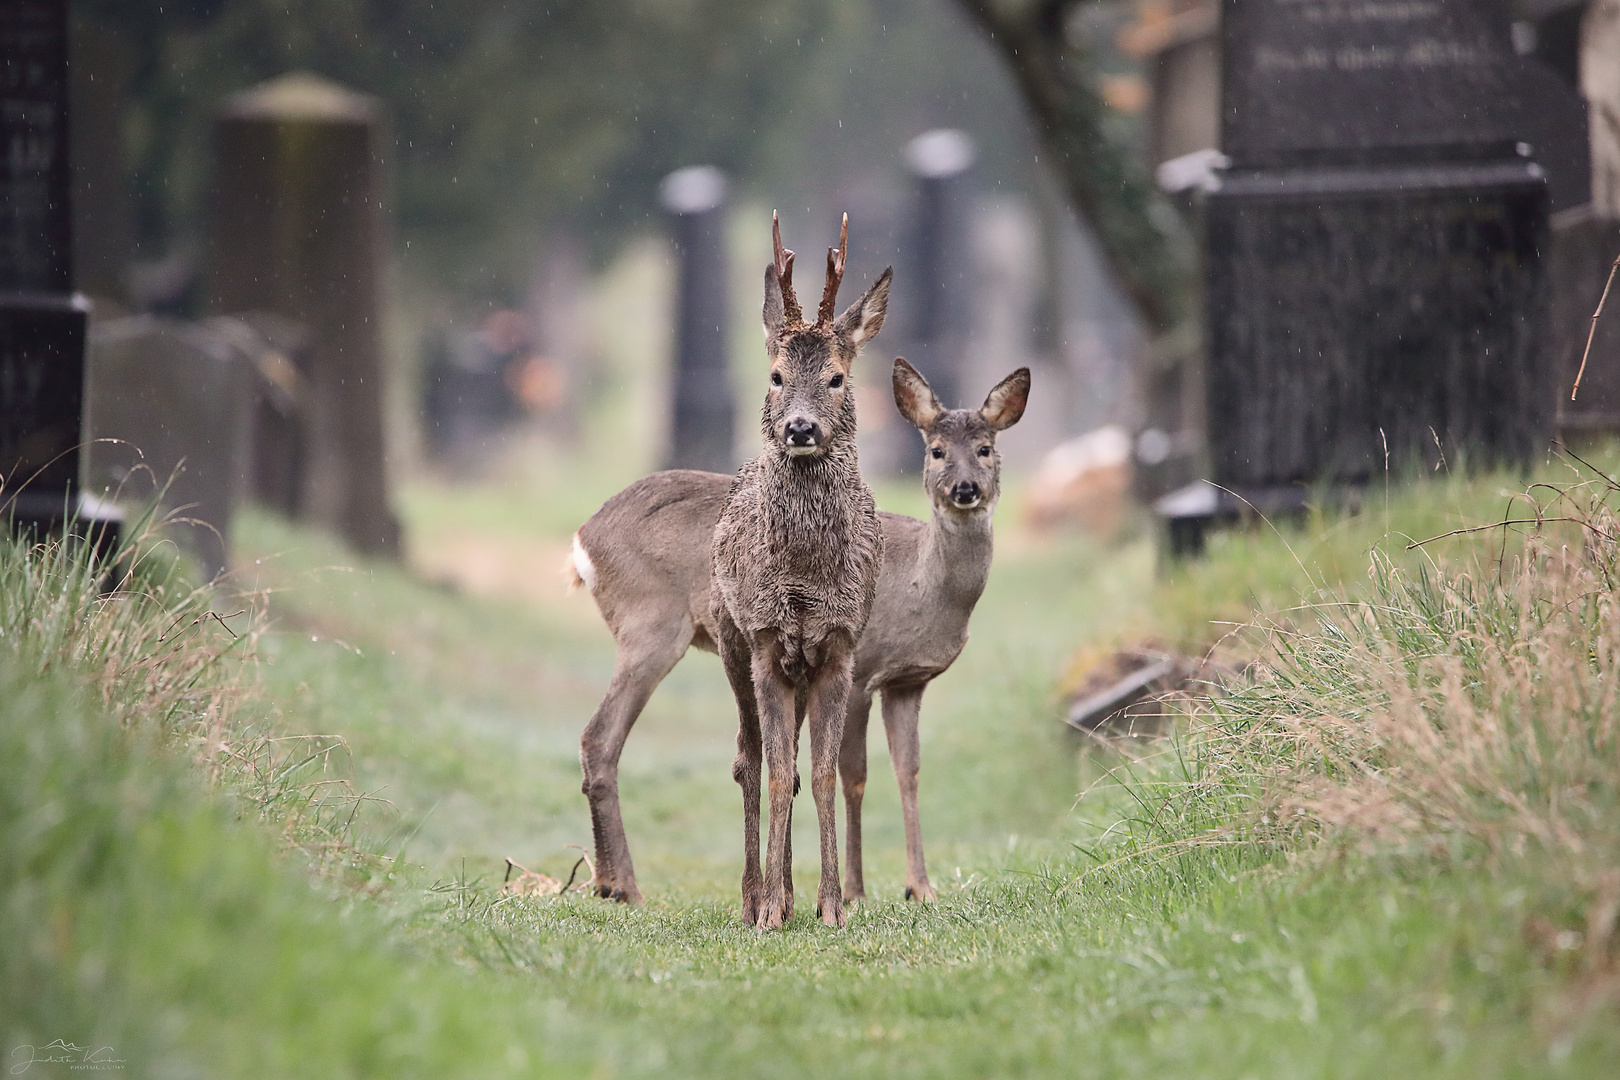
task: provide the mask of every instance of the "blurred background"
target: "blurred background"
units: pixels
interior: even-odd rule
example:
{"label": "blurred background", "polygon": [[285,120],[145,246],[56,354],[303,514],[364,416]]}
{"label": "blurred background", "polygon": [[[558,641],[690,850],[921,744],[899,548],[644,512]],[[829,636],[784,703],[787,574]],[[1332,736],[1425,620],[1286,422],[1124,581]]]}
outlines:
{"label": "blurred background", "polygon": [[197,0],[72,0],[68,7],[68,83],[72,286],[91,299],[86,428],[85,489],[130,500],[167,483],[166,505],[189,507],[204,570],[224,568],[233,507],[253,501],[336,534],[365,554],[404,551],[399,502],[415,484],[507,484],[575,480],[598,499],[651,468],[680,465],[728,471],[753,453],[761,357],[758,308],[772,210],[812,278],[844,212],[851,216],[849,300],[887,264],[898,272],[889,322],[858,378],[864,465],[874,477],[906,476],[919,447],[888,401],[888,360],[905,354],[951,405],[971,404],[1018,365],[1035,372],[1030,414],[1002,443],[1024,524],[1111,534],[1137,505],[1201,524],[1235,512],[1206,480],[1265,510],[1297,511],[1313,483],[1346,506],[1380,469],[1444,457],[1526,461],[1555,434],[1611,430],[1620,422],[1619,341],[1605,328],[1582,404],[1560,405],[1616,234],[1610,109],[1617,109],[1613,3],[1576,0],[1496,0],[1373,10],[1314,2],[1286,17],[1208,0],[613,0],[594,3]]}
{"label": "blurred background", "polygon": [[[114,417],[121,379],[147,379],[164,354],[175,372],[208,366],[201,353],[236,351],[259,416],[246,448],[200,430],[188,439],[231,456],[247,491],[183,491],[211,468],[196,445],[176,496],[219,506],[249,497],[332,528],[368,552],[398,549],[390,494],[361,512],[329,476],[373,455],[353,428],[368,402],[327,403],[323,375],[374,349],[383,453],[361,471],[389,477],[487,478],[568,458],[611,462],[615,482],[672,462],[729,470],[758,447],[753,411],[762,365],[758,311],[773,208],[812,277],[844,211],[851,219],[849,301],[888,264],[898,272],[890,320],[859,378],[866,467],[881,474],[912,468],[916,450],[888,400],[888,360],[907,354],[953,405],[975,403],[1011,369],[1030,364],[1038,387],[1028,419],[1005,438],[1010,467],[1025,472],[1065,438],[1114,423],[1139,432],[1149,414],[1140,367],[1153,332],[1075,203],[1070,176],[1054,164],[990,26],[1001,15],[950,0],[689,0],[535,4],[508,0],[282,3],[236,0],[74,0],[71,10],[75,283],[93,299],[91,427],[143,445],[156,472],[167,466],[136,418]],[[1151,122],[1146,62],[1120,33],[1213,5],[1121,2],[1049,5],[1060,47],[1097,107],[1080,121],[1101,138],[1092,149],[1133,191],[1092,208],[1128,220],[1144,205],[1159,214],[1165,261],[1189,260],[1187,233],[1150,181],[1149,166],[1186,148]],[[129,453],[113,446],[93,453],[91,489],[128,484]],[[343,135],[351,128],[360,157],[342,167]],[[338,327],[373,320],[371,339]],[[681,326],[683,311],[703,324],[697,338]],[[336,141],[300,152],[297,139]]]}

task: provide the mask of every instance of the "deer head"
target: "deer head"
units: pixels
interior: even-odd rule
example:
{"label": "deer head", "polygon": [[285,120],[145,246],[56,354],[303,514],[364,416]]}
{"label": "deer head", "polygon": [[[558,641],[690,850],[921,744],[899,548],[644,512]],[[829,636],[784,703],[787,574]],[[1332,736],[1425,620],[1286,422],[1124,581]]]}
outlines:
{"label": "deer head", "polygon": [[815,457],[855,433],[854,399],[849,382],[851,365],[863,345],[876,335],[883,324],[892,272],[889,267],[863,296],[835,318],[836,295],[844,273],[847,250],[847,213],[843,218],[838,249],[828,250],[825,285],[815,324],[807,325],[792,286],[793,252],[783,247],[778,217],[773,213],[774,260],[765,273],[764,325],[770,366],[770,384],[762,411],[762,430],[768,445],[779,445],[789,457]]}
{"label": "deer head", "polygon": [[1016,424],[1024,413],[1030,387],[1030,369],[1021,367],[991,390],[981,409],[944,409],[924,377],[904,359],[896,359],[892,376],[896,404],[902,415],[919,429],[925,440],[924,485],[935,508],[951,514],[989,513],[999,498],[1000,457],[996,445],[996,434]]}

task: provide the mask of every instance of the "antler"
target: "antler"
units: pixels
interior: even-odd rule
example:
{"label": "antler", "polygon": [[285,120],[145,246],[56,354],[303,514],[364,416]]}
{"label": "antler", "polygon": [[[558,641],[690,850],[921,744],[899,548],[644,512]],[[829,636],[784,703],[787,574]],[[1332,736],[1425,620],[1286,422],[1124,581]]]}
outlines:
{"label": "antler", "polygon": [[826,282],[818,313],[817,327],[830,327],[835,316],[836,297],[845,269],[847,253],[848,214],[844,213],[842,221],[839,246],[836,250],[829,248],[827,258]]}
{"label": "antler", "polygon": [[774,265],[783,296],[785,319],[786,325],[790,327],[802,325],[802,310],[792,287],[792,269],[795,255],[793,251],[784,247],[781,239],[778,213],[773,210]]}

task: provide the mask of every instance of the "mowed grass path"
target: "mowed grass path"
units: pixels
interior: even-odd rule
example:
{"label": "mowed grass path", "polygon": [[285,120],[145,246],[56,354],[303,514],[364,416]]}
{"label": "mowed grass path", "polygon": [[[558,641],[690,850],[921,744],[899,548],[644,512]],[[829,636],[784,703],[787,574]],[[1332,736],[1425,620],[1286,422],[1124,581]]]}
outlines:
{"label": "mowed grass path", "polygon": [[[357,783],[399,809],[386,829],[409,839],[409,859],[438,873],[485,877],[503,872],[505,858],[564,877],[577,854],[564,845],[590,846],[590,820],[579,786],[578,737],[610,680],[614,644],[586,592],[565,592],[562,566],[572,529],[595,507],[589,494],[558,506],[537,493],[526,504],[504,489],[421,487],[405,496],[413,570],[363,565],[319,538],[255,515],[240,532],[238,574],[245,586],[269,590],[272,627],[261,643],[265,688],[290,730],[343,736],[352,750]],[[994,853],[1034,845],[1045,855],[1060,849],[1079,785],[1078,741],[1062,726],[1054,686],[1076,644],[1137,617],[1152,586],[1152,551],[1144,542],[1113,553],[1075,539],[1042,543],[1015,534],[1004,542],[963,658],[929,689],[924,705],[922,811],[932,875],[941,884],[986,868]],[[716,657],[692,650],[656,693],[629,740],[621,767],[621,796],[639,877],[647,895],[729,896],[741,872],[741,800],[729,773],[735,738],[735,706]],[[868,880],[875,896],[900,894],[904,851],[896,791],[879,722],[873,724],[866,820]],[[816,872],[814,812],[808,798],[797,820],[798,890],[812,899]],[[897,487],[884,501],[895,509],[922,513],[921,494]]]}
{"label": "mowed grass path", "polygon": [[[569,532],[606,493],[578,484],[546,492],[415,487],[404,497],[418,571],[363,567],[312,537],[257,518],[241,531],[243,578],[274,590],[263,682],[285,728],[344,736],[358,782],[398,808],[367,823],[369,844],[406,857],[382,903],[421,964],[452,964],[516,1031],[511,1046],[468,1047],[467,1075],[526,1074],[555,1059],[590,1062],[594,1075],[1119,1076],[1426,1076],[1607,1075],[1620,1050],[1606,1012],[1568,1022],[1558,1010],[1558,973],[1537,959],[1521,932],[1532,870],[1521,883],[1386,859],[1309,870],[1253,847],[1195,850],[1103,869],[1073,849],[1133,808],[1118,787],[1076,796],[1106,762],[1087,757],[1059,722],[1056,682],[1075,646],[1155,625],[1150,602],[1170,607],[1158,620],[1176,634],[1210,614],[1197,580],[1155,585],[1149,544],[1104,550],[1079,541],[1039,543],[1007,528],[967,652],[924,700],[923,822],[940,903],[926,907],[899,900],[902,847],[892,775],[875,731],[867,805],[868,902],[843,933],[823,929],[807,916],[816,870],[808,799],[798,820],[799,917],[781,934],[759,936],[736,922],[740,806],[729,772],[735,718],[715,659],[690,655],[656,694],[630,742],[620,774],[625,816],[648,906],[634,911],[586,897],[497,901],[503,857],[562,876],[590,835],[575,755],[577,735],[608,681],[613,647],[587,596],[563,596],[558,568]],[[1281,545],[1264,543],[1212,573],[1252,577],[1249,592],[1305,586]],[[1399,508],[1414,533],[1464,512],[1429,491]],[[422,581],[455,566],[470,537],[476,545],[471,593]],[[1363,560],[1366,522],[1326,542],[1324,562]],[[887,507],[917,512],[921,497],[900,489],[879,495]]]}

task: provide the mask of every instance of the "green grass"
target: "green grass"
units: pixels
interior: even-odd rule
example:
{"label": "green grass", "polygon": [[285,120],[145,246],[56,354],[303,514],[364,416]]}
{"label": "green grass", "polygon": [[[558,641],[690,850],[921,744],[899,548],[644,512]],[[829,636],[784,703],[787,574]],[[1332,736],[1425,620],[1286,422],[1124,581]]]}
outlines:
{"label": "green grass", "polygon": [[[562,594],[555,566],[571,530],[620,479],[606,471],[557,480],[548,472],[468,489],[417,483],[402,498],[418,565],[448,567],[472,536],[497,546],[496,589],[461,591],[399,567],[360,564],[320,537],[253,515],[239,529],[239,584],[266,604],[227,739],[251,750],[270,735],[331,736],[297,748],[339,746],[291,777],[198,747],[220,699],[193,695],[185,722],[159,722],[134,689],[59,648],[51,665],[32,644],[0,648],[0,751],[5,1047],[59,1037],[114,1045],[134,1075],[667,1075],[1044,1076],[1385,1076],[1602,1076],[1620,1053],[1608,975],[1589,948],[1560,945],[1590,912],[1595,886],[1547,851],[1325,841],[1255,823],[1266,780],[1222,765],[1191,730],[1141,763],[1081,742],[1061,725],[1060,679],[1077,648],[1149,634],[1202,648],[1258,606],[1284,610],[1323,586],[1362,588],[1375,542],[1414,568],[1424,557],[1383,538],[1431,535],[1498,515],[1517,479],[1405,481],[1357,516],[1221,535],[1204,563],[1163,570],[1146,538],[1113,547],[1020,533],[1015,492],[1002,511],[1002,546],[966,652],[925,698],[922,814],[938,904],[900,901],[903,847],[895,789],[876,733],[866,814],[868,902],[836,933],[807,917],[814,881],[813,813],[799,814],[799,917],[779,935],[744,930],[734,916],[741,859],[730,696],[713,657],[688,657],[654,698],[629,744],[621,774],[625,816],[648,906],[633,911],[586,897],[515,898],[497,892],[505,857],[562,877],[590,836],[575,756],[577,735],[607,682],[613,648],[587,596]],[[1494,548],[1460,539],[1438,546],[1449,563]],[[1318,631],[1303,610],[1276,623],[1287,634]],[[882,505],[916,511],[914,492],[883,489]],[[226,638],[197,638],[199,664]]]}

